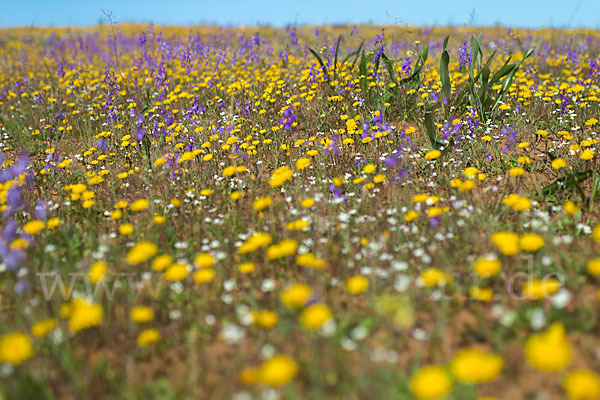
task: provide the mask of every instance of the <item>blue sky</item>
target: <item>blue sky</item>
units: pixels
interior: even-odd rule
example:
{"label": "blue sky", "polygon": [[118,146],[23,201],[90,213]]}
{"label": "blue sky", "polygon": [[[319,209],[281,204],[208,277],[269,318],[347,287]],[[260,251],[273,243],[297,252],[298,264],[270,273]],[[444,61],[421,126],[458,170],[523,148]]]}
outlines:
{"label": "blue sky", "polygon": [[289,1],[215,0],[211,1],[201,0],[161,0],[6,0],[0,10],[0,27],[21,26],[78,26],[93,25],[104,19],[102,9],[111,10],[119,22],[150,22],[158,24],[188,24],[210,23],[230,25],[254,25],[258,24],[285,25],[289,23],[305,24],[358,23],[426,25],[491,25],[497,23],[520,27],[583,27],[600,28],[600,0],[503,0],[499,1],[477,0],[391,0],[375,1],[355,0],[337,1],[319,0]]}

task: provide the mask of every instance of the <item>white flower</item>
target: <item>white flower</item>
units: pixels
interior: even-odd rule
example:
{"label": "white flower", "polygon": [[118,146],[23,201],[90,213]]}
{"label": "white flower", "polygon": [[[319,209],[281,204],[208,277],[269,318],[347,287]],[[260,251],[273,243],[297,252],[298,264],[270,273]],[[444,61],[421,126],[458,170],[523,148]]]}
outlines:
{"label": "white flower", "polygon": [[233,323],[228,323],[223,326],[221,333],[224,340],[229,344],[236,344],[240,342],[244,337],[244,332],[243,328],[242,328],[237,325]]}
{"label": "white flower", "polygon": [[553,295],[551,299],[554,307],[558,309],[562,309],[568,305],[572,297],[572,296],[568,290],[563,288]]}
{"label": "white flower", "polygon": [[546,318],[544,312],[541,308],[538,308],[534,310],[530,318],[530,325],[533,330],[541,330],[546,324]]}

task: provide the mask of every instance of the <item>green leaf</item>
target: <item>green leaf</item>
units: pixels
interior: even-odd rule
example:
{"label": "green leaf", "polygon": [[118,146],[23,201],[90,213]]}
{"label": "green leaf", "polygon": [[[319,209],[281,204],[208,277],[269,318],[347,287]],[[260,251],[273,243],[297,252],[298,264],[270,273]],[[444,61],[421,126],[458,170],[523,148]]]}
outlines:
{"label": "green leaf", "polygon": [[[355,57],[352,63],[351,68],[353,69],[355,65],[357,60],[361,53],[361,48],[362,50],[365,42],[363,40],[360,45],[356,52],[355,53]],[[350,54],[347,58],[351,56]]]}
{"label": "green leaf", "polygon": [[443,51],[446,51],[448,42],[449,40],[449,35],[447,35],[444,40],[443,43]]}
{"label": "green leaf", "polygon": [[451,88],[448,67],[450,58],[448,51],[444,50],[440,59],[440,78],[442,85],[442,91],[444,99],[449,99],[450,91]]}
{"label": "green leaf", "polygon": [[577,173],[571,174],[557,179],[553,182],[542,189],[542,193],[544,196],[556,194],[556,193],[570,189],[576,188],[575,183],[579,185],[584,181],[593,175],[593,170],[588,170]]}
{"label": "green leaf", "polygon": [[495,73],[489,83],[491,87],[492,86],[494,85],[504,77],[511,72],[515,65],[516,64],[508,64],[512,57],[511,55],[505,62],[503,66]]}
{"label": "green leaf", "polygon": [[437,109],[441,107],[441,102],[437,102],[433,104],[426,107],[426,110],[424,120],[425,127],[430,141],[433,148],[439,149],[443,147],[444,143],[439,139],[437,133],[437,129],[434,123],[433,118],[433,114]]}
{"label": "green leaf", "polygon": [[[361,49],[364,44],[364,40],[360,45],[358,49],[355,51],[350,53],[343,59],[342,64],[346,63],[352,56],[355,56],[355,60],[356,62],[356,59],[360,54]],[[353,62],[352,67],[353,68],[355,62]]]}
{"label": "green leaf", "polygon": [[328,72],[326,67],[320,55],[311,48],[309,48],[309,50],[317,60],[321,66],[325,75],[327,81],[329,81],[330,80]]}
{"label": "green leaf", "polygon": [[522,60],[520,60],[506,76],[503,81],[502,87],[500,91],[492,108],[491,112],[493,113],[498,105],[501,99],[505,93],[512,85],[513,80],[514,76],[525,60],[533,53],[534,49],[529,49],[526,53]]}
{"label": "green leaf", "polygon": [[334,72],[334,79],[338,78],[337,77],[337,63],[339,50],[340,42],[342,36],[340,35],[339,34],[337,41],[335,53],[334,58],[334,64],[333,68]]}
{"label": "green leaf", "polygon": [[382,53],[382,57],[384,65],[386,68],[390,77],[390,79],[393,83],[397,83],[396,77],[392,62],[384,53]]}
{"label": "green leaf", "polygon": [[393,62],[383,53],[382,52],[382,57],[384,65],[390,77],[391,82],[396,84],[396,85],[392,90],[392,91],[396,97],[399,93],[398,90],[396,75],[393,66]]}

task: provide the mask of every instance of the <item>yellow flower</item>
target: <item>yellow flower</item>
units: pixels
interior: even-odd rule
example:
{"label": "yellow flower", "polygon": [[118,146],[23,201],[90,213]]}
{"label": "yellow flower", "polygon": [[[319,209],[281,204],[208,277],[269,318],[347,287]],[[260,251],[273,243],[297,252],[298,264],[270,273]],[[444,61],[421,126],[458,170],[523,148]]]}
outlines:
{"label": "yellow flower", "polygon": [[527,359],[531,365],[537,369],[548,372],[557,372],[566,368],[570,361],[572,356],[572,351],[565,332],[564,326],[560,323],[554,323],[544,332],[538,333],[533,335],[528,338],[525,344],[525,352]]}
{"label": "yellow flower", "polygon": [[376,169],[375,165],[373,164],[368,164],[363,168],[363,172],[367,174],[369,174],[373,173]]}
{"label": "yellow flower", "polygon": [[238,270],[243,274],[248,274],[254,271],[256,267],[254,263],[252,262],[246,262],[242,263],[238,266]]}
{"label": "yellow flower", "polygon": [[231,200],[235,201],[237,200],[243,196],[243,192],[239,191],[235,191],[231,193],[230,196],[229,196]]}
{"label": "yellow flower", "polygon": [[500,250],[502,254],[507,255],[514,255],[518,253],[520,249],[519,246],[519,237],[516,233],[508,232],[497,232],[492,235],[491,238],[492,243]]}
{"label": "yellow flower", "polygon": [[82,203],[82,207],[86,209],[92,207],[95,202],[96,201],[89,199],[91,200],[87,200]]}
{"label": "yellow flower", "polygon": [[411,210],[404,216],[404,220],[407,222],[411,222],[417,218],[418,218],[419,214],[417,211],[413,210]]}
{"label": "yellow flower", "polygon": [[293,231],[297,230],[301,230],[309,226],[309,222],[307,220],[299,219],[286,224],[286,230]]}
{"label": "yellow flower", "polygon": [[49,318],[38,322],[33,325],[32,330],[32,335],[38,337],[45,337],[56,328],[57,324],[57,320],[53,318]]}
{"label": "yellow flower", "polygon": [[584,149],[580,154],[580,158],[584,160],[592,160],[594,157],[594,151],[589,149]]}
{"label": "yellow flower", "polygon": [[214,270],[210,268],[205,268],[197,270],[196,270],[193,275],[194,282],[199,284],[208,283],[213,281],[216,275]]}
{"label": "yellow flower", "polygon": [[434,160],[440,157],[442,151],[435,149],[430,151],[425,155],[425,159],[430,160]]}
{"label": "yellow flower", "polygon": [[463,172],[465,176],[466,176],[469,178],[474,178],[477,173],[479,172],[478,168],[474,167],[467,167]]}
{"label": "yellow flower", "polygon": [[98,261],[91,265],[88,273],[88,277],[91,283],[95,284],[107,275],[108,270],[108,266],[106,262],[102,261]]}
{"label": "yellow flower", "polygon": [[592,275],[600,276],[600,258],[596,258],[589,260],[587,263],[587,271]]}
{"label": "yellow flower", "polygon": [[298,369],[295,361],[291,357],[284,355],[276,355],[263,363],[260,368],[260,376],[259,380],[266,385],[278,387],[286,384],[296,376]]}
{"label": "yellow flower", "polygon": [[293,308],[300,308],[304,306],[309,299],[312,293],[311,289],[308,285],[297,283],[291,286],[282,292],[280,298],[283,303],[288,307]]}
{"label": "yellow flower", "polygon": [[386,181],[386,176],[382,174],[378,174],[373,177],[373,182],[376,183],[380,183]]}
{"label": "yellow flower", "polygon": [[157,256],[153,261],[152,264],[152,269],[155,271],[162,271],[166,268],[173,263],[173,258],[171,255],[167,254]]}
{"label": "yellow flower", "polygon": [[313,253],[306,253],[297,256],[296,261],[298,265],[315,269],[321,269],[325,267],[327,263],[324,259],[316,257]]}
{"label": "yellow flower", "polygon": [[591,370],[583,369],[578,369],[567,374],[564,383],[565,391],[570,400],[583,400],[600,399],[600,379],[598,375]]}
{"label": "yellow flower", "polygon": [[443,211],[443,209],[439,207],[434,206],[430,208],[429,208],[427,212],[427,216],[430,218],[438,217],[438,216],[442,215]]}
{"label": "yellow flower", "polygon": [[215,263],[215,260],[213,256],[209,253],[198,253],[194,259],[194,264],[200,268],[208,268],[212,267]]}
{"label": "yellow flower", "polygon": [[29,243],[26,239],[22,238],[18,238],[14,240],[13,240],[10,245],[10,249],[27,249],[29,245]]}
{"label": "yellow flower", "polygon": [[449,375],[443,367],[435,365],[429,365],[421,368],[413,375],[410,381],[410,389],[412,393],[417,399],[428,400],[432,400],[445,398],[452,390],[453,384]]}
{"label": "yellow flower", "polygon": [[290,168],[286,166],[282,166],[274,171],[273,175],[269,181],[269,185],[272,187],[279,187],[293,176],[293,172]]}
{"label": "yellow flower", "polygon": [[234,175],[235,171],[235,167],[233,166],[229,166],[225,168],[224,167],[223,174],[224,176],[229,177],[233,175]]}
{"label": "yellow flower", "polygon": [[130,223],[126,223],[119,226],[119,232],[123,235],[128,235],[132,233],[133,233],[134,229],[133,225],[129,224]]}
{"label": "yellow flower", "polygon": [[531,200],[526,197],[514,193],[503,199],[503,203],[508,206],[517,211],[522,211],[529,210],[532,206]]}
{"label": "yellow flower", "polygon": [[285,239],[280,242],[276,244],[269,247],[266,252],[266,257],[270,260],[276,259],[292,255],[296,253],[298,246],[298,242],[293,239]]}
{"label": "yellow flower", "polygon": [[263,232],[255,234],[248,238],[238,249],[238,254],[244,254],[251,253],[262,247],[268,246],[272,242],[272,238],[270,234]]}
{"label": "yellow flower", "polygon": [[158,225],[163,224],[166,220],[166,218],[164,216],[156,215],[153,218],[153,222]]}
{"label": "yellow flower", "polygon": [[156,254],[158,250],[157,246],[153,243],[148,241],[142,241],[135,244],[130,250],[127,255],[126,259],[128,264],[135,265],[141,264],[151,258]]}
{"label": "yellow flower", "polygon": [[257,211],[261,211],[268,207],[272,206],[272,199],[269,197],[258,197],[253,203],[253,210]]}
{"label": "yellow flower", "polygon": [[486,302],[490,302],[493,298],[493,290],[488,288],[481,288],[476,286],[472,286],[469,291],[471,297],[479,301]]}
{"label": "yellow flower", "polygon": [[241,382],[246,385],[252,385],[258,383],[260,380],[260,368],[250,367],[244,367],[241,372],[239,377],[240,381]]}
{"label": "yellow flower", "polygon": [[522,249],[529,252],[535,252],[544,246],[545,243],[543,238],[539,235],[531,233],[522,235],[519,241],[519,244]]}
{"label": "yellow flower", "polygon": [[306,198],[301,201],[301,205],[305,208],[311,208],[315,203],[314,199],[312,198]]}
{"label": "yellow flower", "polygon": [[436,268],[431,267],[425,269],[421,272],[420,277],[425,285],[429,287],[437,286],[439,285],[443,285],[451,281],[451,277],[446,273]]}
{"label": "yellow flower", "polygon": [[428,200],[429,196],[425,193],[421,193],[413,195],[412,202],[415,203],[423,203]]}
{"label": "yellow flower", "polygon": [[0,337],[0,362],[18,365],[26,361],[33,356],[33,346],[30,338],[22,333],[8,333]]}
{"label": "yellow flower", "polygon": [[593,229],[592,233],[592,237],[595,242],[600,243],[600,224],[597,224]]}
{"label": "yellow flower", "polygon": [[557,158],[553,160],[551,164],[552,168],[556,170],[560,170],[560,169],[565,167],[566,165],[566,163],[564,159],[560,158]]}
{"label": "yellow flower", "polygon": [[154,313],[151,307],[145,306],[135,306],[130,312],[130,316],[131,320],[137,323],[142,323],[150,321],[154,318]]}
{"label": "yellow flower", "polygon": [[327,305],[318,303],[312,305],[308,307],[301,313],[300,318],[300,322],[306,327],[311,330],[316,330],[322,327],[323,323],[324,324],[332,318],[332,314],[331,311]]}
{"label": "yellow flower", "polygon": [[278,317],[276,313],[272,311],[268,310],[260,310],[262,311],[257,311],[253,313],[254,324],[260,327],[265,329],[269,329],[273,327],[278,321]]}
{"label": "yellow flower", "polygon": [[546,278],[544,279],[530,279],[527,283],[524,288],[524,295],[528,298],[537,300],[546,298],[557,292],[561,288],[560,282],[555,279],[551,278]]}
{"label": "yellow flower", "polygon": [[479,258],[475,263],[474,268],[476,273],[480,276],[485,278],[493,276],[497,274],[501,271],[502,267],[500,260],[489,258]]}
{"label": "yellow flower", "polygon": [[37,234],[45,228],[45,224],[43,221],[39,220],[28,221],[23,227],[23,230],[28,234],[33,235]]}
{"label": "yellow flower", "polygon": [[475,188],[476,186],[476,185],[475,181],[471,180],[467,180],[467,181],[461,183],[458,188],[459,188],[459,191],[463,191],[462,192],[471,190]]}
{"label": "yellow flower", "polygon": [[145,199],[139,199],[131,203],[130,208],[131,211],[140,211],[145,209],[148,208],[149,204],[149,201]]}
{"label": "yellow flower", "polygon": [[90,328],[99,325],[103,318],[104,312],[101,305],[80,300],[78,300],[73,302],[68,324],[68,326],[71,332],[76,333],[84,329]]}
{"label": "yellow flower", "polygon": [[163,277],[165,279],[172,282],[176,282],[180,281],[184,279],[189,275],[189,271],[186,265],[182,264],[173,264],[164,272]]}
{"label": "yellow flower", "polygon": [[152,328],[143,331],[138,335],[137,342],[138,346],[143,347],[147,346],[154,343],[158,342],[161,338],[160,332],[156,329]]}
{"label": "yellow flower", "polygon": [[302,157],[304,158],[299,158],[296,162],[296,168],[300,170],[307,168],[311,163],[310,159],[306,158]]}
{"label": "yellow flower", "polygon": [[460,350],[454,357],[450,366],[452,373],[457,380],[467,383],[482,383],[489,382],[497,378],[501,371],[503,366],[503,360],[501,356],[496,354],[489,354],[478,349],[472,348]]}
{"label": "yellow flower", "polygon": [[347,280],[346,285],[348,292],[355,295],[364,292],[368,288],[369,284],[369,280],[363,276],[359,275],[351,277]]}
{"label": "yellow flower", "polygon": [[581,209],[572,201],[567,201],[563,206],[563,208],[568,215],[574,215]]}
{"label": "yellow flower", "polygon": [[514,167],[509,170],[509,174],[514,177],[516,177],[521,175],[524,173],[524,169],[519,167]]}
{"label": "yellow flower", "polygon": [[53,229],[60,225],[60,219],[57,217],[56,217],[48,220],[47,225],[48,229]]}

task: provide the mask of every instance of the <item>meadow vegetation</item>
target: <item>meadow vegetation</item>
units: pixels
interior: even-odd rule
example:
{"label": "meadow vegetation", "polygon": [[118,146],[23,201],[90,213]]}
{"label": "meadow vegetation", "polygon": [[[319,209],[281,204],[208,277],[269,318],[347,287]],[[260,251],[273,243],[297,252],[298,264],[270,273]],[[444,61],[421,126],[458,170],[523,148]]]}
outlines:
{"label": "meadow vegetation", "polygon": [[110,25],[87,28],[0,29],[0,399],[253,399],[600,399],[600,247],[598,134],[600,113],[600,32],[592,30],[513,30],[505,28],[424,28],[392,26],[249,28]]}

